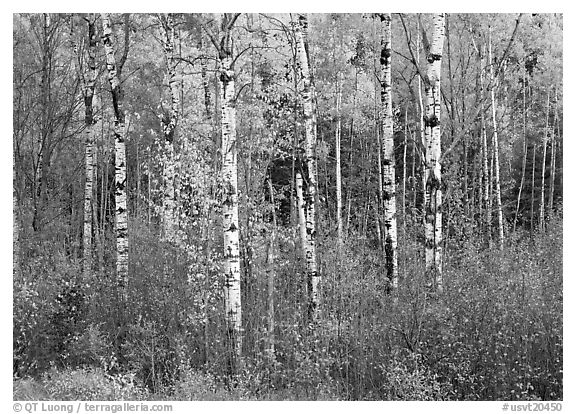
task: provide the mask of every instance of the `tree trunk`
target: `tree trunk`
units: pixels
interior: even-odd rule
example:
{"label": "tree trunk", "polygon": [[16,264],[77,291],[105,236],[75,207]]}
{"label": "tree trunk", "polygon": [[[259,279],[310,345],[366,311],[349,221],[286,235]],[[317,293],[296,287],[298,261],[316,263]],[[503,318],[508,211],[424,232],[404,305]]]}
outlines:
{"label": "tree trunk", "polygon": [[175,47],[177,39],[177,33],[174,27],[174,19],[172,14],[170,13],[159,17],[164,31],[163,45],[166,64],[171,103],[170,110],[167,118],[163,113],[160,120],[164,138],[163,147],[164,175],[164,188],[162,212],[163,236],[170,241],[174,238],[176,229],[175,214],[175,155],[174,146],[175,130],[179,119],[180,99],[181,79],[178,75],[176,69],[176,54]]}
{"label": "tree trunk", "polygon": [[41,231],[45,222],[44,211],[48,200],[47,191],[47,187],[48,171],[50,163],[50,148],[52,145],[52,132],[50,115],[52,104],[51,91],[53,60],[53,37],[51,34],[51,15],[43,12],[42,17],[42,36],[39,42],[41,50],[41,62],[42,62],[40,91],[40,106],[41,110],[39,122],[40,124],[40,137],[38,159],[35,170],[33,200],[33,213],[32,224],[34,231]]}
{"label": "tree trunk", "polygon": [[228,343],[231,353],[228,359],[230,369],[232,374],[237,374],[242,362],[242,343],[243,339],[242,320],[240,254],[238,202],[238,176],[237,151],[235,93],[235,75],[233,64],[231,31],[240,13],[233,14],[224,13],[221,22],[221,31],[217,39],[208,24],[202,25],[218,52],[219,73],[218,80],[219,99],[221,107],[221,160],[222,198],[221,202],[222,212],[222,227],[224,243],[224,259],[223,268],[225,313]]}
{"label": "tree trunk", "polygon": [[522,91],[523,97],[523,110],[522,114],[523,118],[523,155],[522,172],[519,190],[518,193],[516,208],[512,231],[515,232],[519,213],[521,197],[524,184],[525,180],[526,167],[527,159],[527,149],[526,130],[527,126],[526,113],[526,78],[524,74],[523,81]]}
{"label": "tree trunk", "polygon": [[426,214],[425,227],[426,249],[426,271],[429,277],[435,281],[435,287],[438,294],[443,292],[442,268],[442,190],[440,158],[441,154],[440,114],[441,104],[440,85],[441,61],[444,38],[445,15],[442,13],[434,16],[434,33],[431,46],[427,57],[428,65],[425,87],[427,100],[425,122],[426,153],[425,184],[425,206]]}
{"label": "tree trunk", "polygon": [[358,71],[356,68],[355,73],[355,78],[353,98],[353,102],[352,115],[350,120],[350,124],[349,153],[349,160],[348,164],[349,168],[347,189],[346,196],[347,207],[346,220],[346,234],[350,234],[349,233],[351,218],[352,194],[352,181],[354,176],[353,159],[354,128],[354,119],[356,115],[356,97],[358,89]]}
{"label": "tree trunk", "polygon": [[553,210],[554,188],[555,181],[556,157],[556,147],[555,130],[554,123],[557,122],[557,107],[558,103],[557,92],[556,88],[555,93],[554,119],[555,120],[552,124],[551,135],[551,164],[550,168],[551,172],[550,174],[549,191],[549,201],[548,212],[549,218],[552,214]]}
{"label": "tree trunk", "polygon": [[536,153],[537,147],[536,142],[533,142],[533,148],[532,167],[531,200],[531,207],[530,230],[532,234],[534,230],[534,214],[535,194],[535,177],[536,173],[535,169],[536,163]]}
{"label": "tree trunk", "polygon": [[493,65],[492,58],[491,30],[489,28],[489,42],[488,57],[490,64],[491,86],[491,100],[492,112],[493,134],[492,144],[494,153],[494,160],[495,190],[497,214],[498,226],[498,245],[500,250],[503,250],[504,244],[504,237],[503,216],[501,196],[500,170],[499,157],[499,149],[498,134],[496,116],[496,109],[495,88],[496,82]]}
{"label": "tree trunk", "polygon": [[319,310],[319,291],[320,276],[317,271],[316,254],[316,231],[315,208],[317,182],[316,173],[316,142],[317,138],[316,111],[314,95],[314,85],[309,64],[310,58],[307,39],[308,21],[306,15],[299,15],[299,19],[295,32],[303,84],[302,97],[305,125],[305,150],[304,159],[307,172],[307,189],[305,201],[307,250],[306,255],[307,280],[308,284],[309,302],[308,313],[311,320],[315,320]]}
{"label": "tree trunk", "polygon": [[391,14],[380,14],[381,26],[381,53],[380,57],[381,71],[380,81],[381,101],[382,136],[383,150],[382,158],[383,168],[383,202],[384,224],[386,231],[384,252],[385,256],[385,264],[389,286],[392,291],[398,287],[397,230],[396,209],[395,156],[394,152],[393,119],[391,87]]}
{"label": "tree trunk", "polygon": [[96,24],[96,15],[90,14],[87,19],[88,27],[88,59],[87,63],[88,69],[86,76],[81,77],[84,78],[83,93],[85,108],[85,175],[84,198],[83,235],[83,246],[82,257],[84,278],[87,280],[92,270],[92,242],[93,204],[92,200],[93,194],[94,170],[94,136],[96,132],[96,118],[94,115],[95,109],[93,104],[96,81],[98,74],[96,64],[96,51],[97,43],[95,22]]}
{"label": "tree trunk", "polygon": [[483,192],[482,190],[483,197],[485,228],[485,234],[488,244],[490,244],[491,234],[491,220],[490,191],[490,171],[488,161],[488,146],[485,117],[484,108],[484,59],[483,59],[485,48],[483,48],[480,54],[480,102],[481,108],[480,112],[481,132],[482,155],[483,179]]}
{"label": "tree trunk", "polygon": [[123,95],[116,65],[114,38],[108,13],[102,13],[103,29],[103,38],[109,82],[111,87],[114,113],[115,119],[114,126],[115,148],[115,194],[116,210],[115,214],[116,234],[116,251],[117,255],[116,262],[117,282],[121,301],[127,302],[128,262],[128,250],[129,244],[126,187],[126,164],[125,139],[127,131],[124,111],[122,107],[123,101]]}
{"label": "tree trunk", "polygon": [[341,167],[341,117],[340,110],[342,94],[342,79],[340,74],[338,72],[336,106],[336,116],[337,118],[335,143],[336,159],[336,198],[337,204],[336,208],[337,230],[338,248],[341,249],[343,242],[343,233],[342,210],[342,190]]}
{"label": "tree trunk", "polygon": [[[374,88],[375,92],[374,97],[374,107],[375,129],[377,144],[377,159],[378,189],[377,210],[378,224],[377,228],[378,232],[379,249],[385,250],[385,229],[383,217],[383,201],[384,197],[383,192],[383,174],[382,163],[383,147],[381,133],[379,102],[379,83],[377,78],[375,77],[375,81]],[[377,62],[373,62],[375,71],[377,67]]]}
{"label": "tree trunk", "polygon": [[296,188],[297,202],[298,220],[298,224],[301,242],[302,251],[304,259],[306,258],[306,254],[308,250],[307,244],[306,229],[306,219],[304,203],[303,188],[303,180],[301,175],[298,171],[296,174]]}
{"label": "tree trunk", "polygon": [[13,149],[13,278],[15,281],[20,274],[20,221],[18,216],[19,208],[17,189],[17,180],[15,156],[15,152]]}
{"label": "tree trunk", "polygon": [[[427,148],[426,143],[425,118],[425,114],[424,101],[422,91],[422,78],[418,75],[418,109],[419,129],[420,133],[419,136],[423,148]],[[426,160],[420,153],[420,160],[422,192],[423,194],[422,198],[425,199],[425,191],[426,185],[425,178]],[[418,17],[417,24],[416,49],[416,58],[419,65],[420,63],[420,55],[421,41],[420,37],[421,35],[420,20]],[[425,223],[426,217],[426,202],[423,200],[423,210],[424,214],[423,217]],[[416,192],[415,192],[414,202],[415,208],[417,204]]]}
{"label": "tree trunk", "polygon": [[[207,59],[203,56],[200,60],[201,70],[201,74],[202,82],[204,93],[204,98],[205,114],[207,119],[209,120],[212,118],[211,103],[211,96],[210,85],[208,75],[208,68]],[[204,41],[204,37],[201,32],[199,37],[200,43],[200,53],[203,54],[205,53]]]}
{"label": "tree trunk", "polygon": [[548,135],[549,123],[550,101],[550,89],[547,93],[547,98],[545,120],[545,126],[543,138],[542,170],[541,175],[541,189],[539,223],[540,231],[544,230],[545,224],[545,180],[546,162],[546,158]]}
{"label": "tree trunk", "polygon": [[268,275],[267,280],[268,284],[267,289],[267,330],[268,336],[267,341],[268,348],[267,350],[269,359],[273,361],[275,358],[275,338],[274,331],[275,327],[274,306],[274,287],[276,270],[274,265],[276,250],[276,241],[277,221],[275,200],[274,195],[274,191],[271,178],[268,178],[268,185],[272,209],[272,230],[270,236],[268,258]]}
{"label": "tree trunk", "polygon": [[240,284],[240,260],[238,202],[237,156],[235,94],[235,74],[232,68],[232,58],[230,54],[220,58],[220,98],[222,111],[221,115],[222,135],[222,184],[224,190],[222,204],[224,244],[224,275],[225,297],[225,313],[227,320],[229,338],[235,356],[239,359],[241,355],[242,339],[241,297]]}

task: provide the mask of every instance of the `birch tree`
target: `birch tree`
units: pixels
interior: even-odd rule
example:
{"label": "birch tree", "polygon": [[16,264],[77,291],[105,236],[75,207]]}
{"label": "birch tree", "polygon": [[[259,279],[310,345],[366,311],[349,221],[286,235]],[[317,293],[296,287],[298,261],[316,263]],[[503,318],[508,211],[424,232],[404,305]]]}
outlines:
{"label": "birch tree", "polygon": [[269,359],[273,361],[275,358],[275,329],[274,290],[276,271],[275,265],[274,263],[276,255],[276,245],[277,221],[275,199],[274,194],[274,190],[271,177],[268,180],[268,187],[270,195],[270,199],[272,206],[272,229],[269,242],[268,262],[267,293],[267,331],[268,335],[267,342],[267,350]]}
{"label": "birch tree", "polygon": [[498,226],[498,245],[500,250],[503,250],[504,244],[504,235],[503,216],[501,196],[500,168],[499,157],[499,152],[498,129],[496,115],[495,85],[497,81],[495,76],[494,65],[492,59],[492,51],[491,28],[489,26],[488,57],[490,65],[491,87],[491,96],[492,118],[493,130],[492,143],[494,154],[494,170],[495,190],[497,214]]}
{"label": "birch tree", "polygon": [[558,102],[557,89],[555,89],[554,121],[551,127],[551,163],[550,170],[551,168],[549,187],[549,200],[548,213],[551,217],[553,210],[554,190],[556,170],[556,147],[555,130],[554,123],[558,121],[557,111],[558,107]]}
{"label": "birch tree", "polygon": [[175,132],[179,117],[181,81],[181,77],[177,75],[175,46],[177,41],[177,32],[174,26],[174,17],[172,13],[158,16],[163,28],[163,46],[166,63],[168,82],[168,86],[170,93],[170,108],[168,117],[161,116],[161,125],[164,137],[163,148],[164,174],[163,173],[164,187],[162,215],[164,236],[169,240],[174,236],[175,226],[175,219],[174,215],[175,205],[175,161],[174,140]]}
{"label": "birch tree", "polygon": [[526,131],[527,127],[526,110],[526,76],[524,73],[522,81],[522,122],[523,126],[522,139],[523,151],[522,168],[521,179],[518,192],[517,200],[512,232],[515,232],[520,208],[520,204],[525,178],[527,158],[527,154],[528,148],[527,149]]}
{"label": "birch tree", "polygon": [[307,174],[307,188],[305,200],[306,230],[306,262],[309,302],[309,316],[313,321],[317,316],[319,301],[319,291],[320,276],[317,270],[316,253],[316,231],[315,208],[317,183],[316,172],[316,149],[317,133],[314,83],[310,67],[310,60],[307,36],[308,26],[308,20],[306,15],[298,15],[298,21],[295,25],[295,34],[297,45],[297,51],[303,84],[302,97],[302,102],[304,110],[305,132],[305,140],[304,163]]}
{"label": "birch tree", "polygon": [[426,254],[426,271],[429,276],[434,278],[437,292],[443,292],[442,269],[442,188],[440,159],[441,155],[440,112],[441,105],[440,84],[441,62],[445,31],[445,15],[441,13],[434,16],[434,31],[431,45],[427,51],[427,69],[425,85],[426,102],[425,123],[425,168],[424,172],[425,192],[425,232]]}
{"label": "birch tree", "polygon": [[308,243],[306,233],[306,220],[304,199],[303,192],[303,179],[301,174],[297,172],[295,177],[296,185],[297,206],[298,216],[298,225],[301,243],[302,250],[304,258],[306,258],[306,254],[308,250],[307,243]]}
{"label": "birch tree", "polygon": [[380,62],[381,66],[380,81],[381,100],[380,104],[382,136],[383,192],[383,207],[385,234],[384,252],[385,256],[385,265],[390,289],[396,289],[398,284],[397,232],[396,207],[395,158],[394,149],[393,126],[392,98],[391,91],[391,14],[379,14],[381,24],[380,43]]}
{"label": "birch tree", "polygon": [[240,279],[240,254],[239,231],[238,202],[238,175],[235,98],[235,73],[233,65],[233,55],[231,33],[235,23],[240,14],[232,14],[224,13],[222,17],[219,38],[212,31],[208,25],[202,26],[218,51],[218,59],[219,85],[221,109],[221,152],[222,162],[221,176],[223,189],[221,202],[222,212],[222,227],[224,242],[224,298],[228,337],[232,353],[230,363],[232,371],[236,372],[240,364],[242,345],[242,317]]}
{"label": "birch tree", "polygon": [[84,197],[83,234],[83,251],[82,256],[83,266],[83,270],[85,278],[89,276],[92,266],[92,236],[93,208],[92,204],[94,171],[94,137],[97,119],[95,115],[94,100],[94,94],[98,73],[96,63],[96,49],[97,45],[96,28],[96,15],[91,13],[84,18],[88,26],[88,45],[87,52],[88,54],[86,74],[82,74],[83,86],[83,94],[85,110],[85,174]]}
{"label": "birch tree", "polygon": [[[542,170],[541,171],[541,187],[540,210],[540,215],[539,213],[540,223],[539,221],[540,230],[544,230],[545,222],[545,181],[546,161],[546,157],[548,137],[549,123],[550,101],[550,90],[548,90],[547,93],[546,111],[545,118],[545,126],[543,138]],[[552,119],[552,126],[554,122]]]}
{"label": "birch tree", "polygon": [[116,47],[109,14],[102,12],[103,40],[106,58],[106,64],[111,91],[114,114],[115,163],[115,201],[116,205],[115,216],[116,250],[116,265],[117,281],[121,300],[127,301],[126,289],[128,280],[128,252],[129,244],[126,187],[126,159],[125,142],[127,131],[126,119],[123,107],[123,93],[118,72],[122,65],[117,65],[115,54]]}
{"label": "birch tree", "polygon": [[336,166],[336,202],[337,200],[336,208],[337,230],[338,247],[341,248],[343,241],[342,203],[342,189],[341,166],[341,113],[342,85],[341,73],[337,73],[337,82],[336,86],[337,90],[336,103],[336,115],[337,119],[335,136]]}

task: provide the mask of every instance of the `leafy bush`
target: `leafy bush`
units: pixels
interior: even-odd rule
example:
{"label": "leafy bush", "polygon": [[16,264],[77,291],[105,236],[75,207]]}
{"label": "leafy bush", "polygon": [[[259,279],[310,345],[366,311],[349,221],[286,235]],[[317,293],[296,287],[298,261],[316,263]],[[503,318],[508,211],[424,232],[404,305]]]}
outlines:
{"label": "leafy bush", "polygon": [[40,380],[25,379],[14,381],[14,400],[101,400],[105,401],[122,400],[144,400],[148,393],[134,381],[134,375],[126,374],[109,375],[100,369],[67,369],[63,371],[52,370],[44,374]]}

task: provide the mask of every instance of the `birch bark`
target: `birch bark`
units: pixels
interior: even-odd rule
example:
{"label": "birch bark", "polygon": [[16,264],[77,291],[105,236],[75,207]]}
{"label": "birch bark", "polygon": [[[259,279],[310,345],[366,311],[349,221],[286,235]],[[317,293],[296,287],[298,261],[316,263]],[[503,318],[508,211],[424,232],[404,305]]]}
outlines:
{"label": "birch bark", "polygon": [[86,19],[88,26],[88,57],[87,64],[88,68],[86,76],[82,76],[84,81],[83,88],[83,94],[85,109],[85,175],[84,198],[83,233],[83,251],[82,256],[84,279],[88,278],[92,269],[92,238],[93,208],[92,204],[94,172],[94,138],[97,120],[94,111],[94,94],[97,76],[96,57],[97,38],[96,37],[96,18],[94,14],[90,14]]}
{"label": "birch bark", "polygon": [[[550,92],[548,89],[547,96],[546,110],[545,121],[545,128],[543,138],[543,151],[542,160],[541,183],[540,215],[539,216],[540,220],[539,224],[540,226],[540,230],[543,230],[545,225],[545,181],[546,161],[546,157],[548,137],[549,122],[550,102]],[[553,120],[552,123],[553,126]]]}
{"label": "birch bark", "polygon": [[106,57],[106,63],[108,74],[108,79],[111,87],[114,113],[115,118],[114,125],[115,149],[115,198],[116,206],[115,217],[116,251],[117,255],[116,260],[117,283],[121,300],[127,302],[128,262],[128,248],[129,248],[126,191],[126,164],[125,139],[127,131],[123,106],[123,95],[117,69],[114,39],[109,14],[102,12],[103,32],[103,40]]}
{"label": "birch bark", "polygon": [[218,93],[217,97],[221,107],[221,169],[222,191],[221,207],[222,211],[222,227],[224,243],[224,256],[223,271],[225,316],[228,342],[232,352],[229,359],[230,366],[232,373],[237,373],[242,361],[242,344],[243,340],[241,294],[240,250],[238,204],[238,172],[237,151],[235,85],[235,77],[231,32],[240,13],[233,14],[223,13],[221,23],[221,29],[218,39],[207,24],[203,25],[204,30],[218,52]]}
{"label": "birch bark", "polygon": [[525,179],[527,156],[526,127],[527,129],[526,110],[526,78],[524,74],[523,81],[522,91],[523,99],[523,110],[522,114],[523,118],[523,153],[522,172],[519,190],[518,191],[517,202],[512,231],[515,232],[519,213],[521,197]]}
{"label": "birch bark", "polygon": [[440,114],[441,103],[440,86],[441,62],[445,30],[445,15],[441,13],[434,16],[434,33],[432,41],[427,57],[428,65],[425,85],[426,99],[425,131],[426,149],[425,159],[426,163],[424,178],[425,185],[425,207],[426,269],[427,273],[435,282],[437,293],[443,292],[442,267],[442,189],[440,157],[441,153]]}
{"label": "birch bark", "polygon": [[381,53],[380,57],[381,71],[380,81],[381,103],[380,107],[382,123],[382,141],[383,152],[382,156],[383,188],[383,204],[384,224],[386,231],[384,247],[386,275],[389,285],[389,289],[396,289],[398,285],[397,231],[396,208],[395,156],[394,151],[392,102],[391,87],[391,14],[380,14],[381,28],[380,40],[381,44]]}
{"label": "birch bark", "polygon": [[339,248],[341,248],[343,241],[342,203],[342,190],[341,167],[341,116],[340,112],[342,93],[342,78],[340,73],[338,73],[337,86],[336,109],[336,115],[337,119],[335,140],[336,140],[335,146],[336,156],[336,197],[337,205],[336,209],[337,223],[337,235]]}
{"label": "birch bark", "polygon": [[175,46],[177,42],[177,32],[174,27],[174,19],[172,14],[168,13],[160,18],[164,31],[163,45],[167,71],[169,89],[171,101],[170,106],[170,110],[168,119],[161,118],[161,125],[164,137],[163,149],[164,153],[164,172],[163,217],[162,216],[163,224],[164,237],[170,240],[174,237],[175,229],[175,160],[174,139],[175,131],[179,118],[181,78],[177,75]]}
{"label": "birch bark", "polygon": [[494,167],[495,189],[496,202],[498,226],[498,245],[500,250],[503,250],[504,246],[504,236],[503,215],[501,195],[500,169],[499,158],[499,152],[498,129],[496,117],[496,107],[495,90],[496,80],[494,72],[494,65],[492,59],[492,52],[491,29],[489,27],[489,40],[488,57],[490,65],[491,87],[492,122],[493,126],[492,144],[494,153]]}
{"label": "birch bark", "polygon": [[548,210],[549,218],[552,214],[553,210],[554,191],[556,168],[556,148],[555,129],[554,124],[558,122],[557,110],[558,106],[558,102],[557,89],[555,89],[555,95],[554,118],[554,122],[552,123],[551,136],[551,168],[549,187],[549,201]]}
{"label": "birch bark", "polygon": [[222,203],[222,211],[223,217],[222,226],[224,237],[224,275],[225,297],[225,312],[228,326],[228,330],[233,346],[234,354],[239,358],[241,354],[242,340],[240,274],[240,262],[238,202],[237,155],[236,128],[235,89],[234,71],[232,67],[232,58],[229,53],[220,58],[220,91],[222,138],[222,183],[224,191]]}
{"label": "birch bark", "polygon": [[308,21],[306,15],[299,15],[295,31],[299,61],[303,84],[302,97],[305,125],[305,148],[304,161],[307,172],[307,188],[305,200],[306,226],[306,261],[309,301],[309,316],[311,320],[316,320],[319,308],[319,291],[320,276],[317,270],[316,253],[316,228],[315,211],[317,180],[316,175],[316,143],[317,139],[316,108],[314,96],[314,85],[310,67],[310,58],[307,39]]}

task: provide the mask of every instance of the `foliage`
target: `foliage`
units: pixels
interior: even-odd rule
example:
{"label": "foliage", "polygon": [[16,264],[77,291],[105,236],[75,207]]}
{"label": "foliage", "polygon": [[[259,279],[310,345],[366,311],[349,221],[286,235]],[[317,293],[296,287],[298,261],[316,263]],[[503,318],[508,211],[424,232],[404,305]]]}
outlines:
{"label": "foliage", "polygon": [[144,388],[135,383],[133,375],[127,374],[108,375],[101,369],[67,369],[63,371],[50,371],[44,374],[40,380],[21,379],[14,383],[14,399],[23,400],[100,400],[104,401],[127,400],[142,400],[146,398],[147,393]]}

